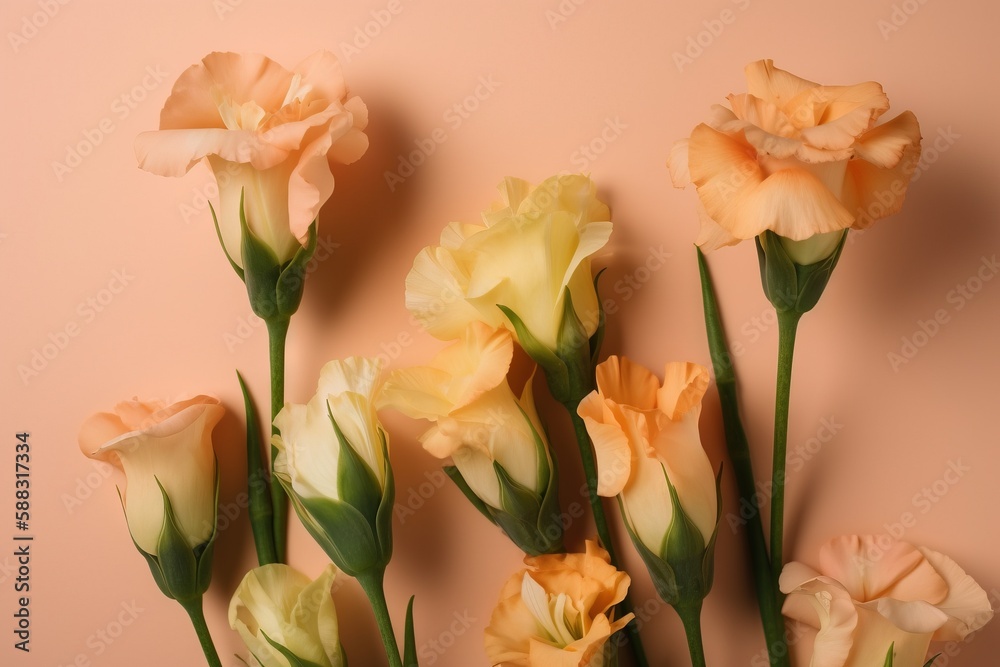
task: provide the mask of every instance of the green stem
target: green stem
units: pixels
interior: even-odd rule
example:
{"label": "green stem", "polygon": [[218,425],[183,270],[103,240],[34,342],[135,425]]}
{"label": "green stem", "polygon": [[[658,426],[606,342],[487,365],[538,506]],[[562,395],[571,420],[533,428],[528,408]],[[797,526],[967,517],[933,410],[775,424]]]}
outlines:
{"label": "green stem", "polygon": [[402,667],[402,660],[389,613],[384,591],[384,570],[378,570],[357,576],[357,580],[368,597],[378,626],[390,667]]}
{"label": "green stem", "polygon": [[[771,572],[775,578],[780,575],[783,564],[783,531],[785,484],[786,478],[785,472],[792,364],[797,326],[802,314],[793,311],[778,312],[779,340],[775,408],[772,483],[773,494],[771,499],[770,536]],[[783,594],[775,587],[775,598],[779,608],[783,600]]]}
{"label": "green stem", "polygon": [[[271,390],[271,435],[277,434],[272,422],[284,405],[284,381],[285,345],[290,319],[279,317],[266,320],[269,339],[269,347]],[[285,562],[286,557],[288,517],[289,509],[287,496],[281,484],[273,478],[273,466],[277,453],[277,447],[270,445],[272,478],[271,483],[271,493],[273,517],[273,534],[275,553],[277,562]]]}
{"label": "green stem", "polygon": [[727,449],[736,480],[740,499],[738,506],[752,508],[750,516],[745,519],[755,588],[766,643],[771,665],[786,667],[790,665],[784,630],[784,622],[774,593],[776,586],[771,570],[767,546],[764,535],[748,441],[740,418],[735,370],[726,345],[726,340],[708,268],[700,249],[698,253],[707,336],[719,395]]}
{"label": "green stem", "polygon": [[[596,463],[591,441],[584,422],[577,412],[579,399],[564,406],[571,416],[587,483],[589,501],[595,520],[599,540],[608,552],[612,565],[619,567],[616,551],[601,499],[597,494],[597,476]],[[631,622],[625,628],[638,667],[648,667],[649,663],[645,653],[638,627],[635,622]],[[626,594],[625,598],[618,605],[622,617],[634,611],[630,595]]]}
{"label": "green stem", "polygon": [[200,597],[191,600],[183,601],[179,601],[182,606],[189,615],[202,647],[203,652],[210,667],[222,667],[222,663],[210,634],[203,611],[202,597]]}
{"label": "green stem", "polygon": [[706,667],[700,617],[701,617],[702,601],[689,605],[679,605],[674,607],[682,621],[685,630],[692,667]]}

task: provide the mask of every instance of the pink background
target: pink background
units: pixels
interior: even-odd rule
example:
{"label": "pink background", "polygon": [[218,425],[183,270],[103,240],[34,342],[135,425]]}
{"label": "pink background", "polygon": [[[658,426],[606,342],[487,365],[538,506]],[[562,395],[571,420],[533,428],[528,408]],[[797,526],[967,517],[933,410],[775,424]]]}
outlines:
{"label": "pink background", "polygon": [[[217,394],[230,411],[215,435],[223,466],[223,526],[206,610],[226,667],[235,667],[239,641],[225,623],[227,600],[253,559],[248,526],[236,498],[241,484],[242,410],[234,369],[242,370],[261,405],[267,398],[266,333],[251,317],[243,287],[222,257],[203,198],[210,178],[201,170],[174,181],[138,171],[130,148],[137,132],[155,128],[159,111],[177,74],[212,50],[261,51],[289,66],[321,47],[341,54],[350,86],[369,104],[371,149],[361,162],[338,173],[336,191],[323,213],[319,237],[337,249],[313,271],[289,338],[287,398],[304,402],[312,393],[323,361],[352,354],[386,354],[395,366],[421,363],[442,345],[414,328],[403,305],[403,281],[414,255],[450,220],[476,220],[505,174],[536,181],[561,170],[590,171],[613,210],[616,233],[596,264],[607,267],[605,295],[616,302],[605,352],[623,353],[655,368],[674,358],[708,362],[694,255],[695,194],[671,189],[665,167],[666,152],[730,92],[743,91],[742,67],[760,57],[821,83],[883,82],[896,112],[911,108],[921,120],[926,145],[924,167],[901,214],[853,240],[820,306],[803,320],[796,362],[789,451],[798,460],[789,487],[788,552],[811,563],[821,542],[845,532],[882,532],[912,513],[904,538],[950,554],[997,599],[998,407],[1000,280],[976,282],[999,247],[996,118],[999,8],[993,2],[842,1],[833,5],[753,0],[686,3],[584,1],[450,3],[431,0],[266,3],[262,0],[202,0],[169,3],[18,1],[3,2],[5,111],[3,177],[7,212],[0,223],[3,311],[0,516],[0,663],[52,667],[204,664],[182,609],[162,597],[129,540],[114,488],[77,449],[76,430],[86,415],[133,395],[174,399],[197,393]],[[405,598],[415,593],[421,665],[485,665],[481,636],[502,583],[519,567],[521,554],[440,477],[439,464],[414,443],[422,425],[386,413],[401,506],[415,510],[395,522],[396,552],[386,583],[400,634]],[[768,467],[777,328],[759,286],[754,248],[748,244],[712,255],[758,472]],[[744,560],[744,540],[724,519],[718,546],[716,585],[706,604],[705,631],[710,665],[749,665],[764,646]],[[31,431],[33,483],[32,653],[12,650],[13,433]],[[345,578],[335,595],[351,665],[384,665],[373,622],[355,583]],[[644,632],[654,665],[687,665],[679,621],[659,606]],[[563,508],[583,503],[565,416],[547,402],[544,414],[564,459]],[[946,664],[986,665],[1000,648],[1000,626],[993,624]],[[392,192],[384,177],[440,127],[446,139]],[[291,562],[314,577],[326,559],[295,521]],[[710,392],[702,421],[706,447],[716,466],[724,458],[717,396]],[[90,134],[101,141],[61,180],[52,167]],[[639,603],[654,597],[647,573],[623,541]],[[58,342],[38,375],[22,379],[17,368]],[[579,520],[570,527],[570,544],[578,547],[593,528]],[[906,339],[921,345],[911,360],[892,366]],[[673,57],[701,39],[701,53],[679,66]],[[736,512],[734,483],[725,476],[726,513]],[[652,272],[642,268],[656,250],[671,255]],[[953,290],[967,283],[978,290],[968,298]],[[448,109],[477,106],[462,119]],[[10,32],[29,36],[11,46]]]}

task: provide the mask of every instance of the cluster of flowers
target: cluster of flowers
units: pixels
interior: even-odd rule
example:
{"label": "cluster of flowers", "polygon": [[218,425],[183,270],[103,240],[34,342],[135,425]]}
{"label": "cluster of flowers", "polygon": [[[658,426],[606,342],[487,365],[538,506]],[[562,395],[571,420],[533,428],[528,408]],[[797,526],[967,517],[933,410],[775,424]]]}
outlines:
{"label": "cluster of flowers", "polygon": [[[667,362],[661,377],[622,356],[600,360],[604,318],[590,259],[612,235],[611,213],[587,175],[557,175],[536,185],[511,177],[500,183],[500,197],[475,224],[454,223],[417,256],[406,281],[406,306],[430,334],[448,343],[426,365],[389,370],[373,358],[334,359],[321,369],[316,393],[305,405],[283,402],[283,363],[272,356],[271,488],[250,505],[260,566],[246,574],[232,598],[228,618],[256,663],[265,667],[338,667],[346,662],[331,591],[338,570],[357,579],[370,599],[391,666],[416,665],[411,632],[401,651],[391,627],[382,582],[392,556],[393,474],[379,409],[393,409],[431,424],[419,440],[479,511],[527,554],[526,567],[508,580],[484,635],[490,665],[596,667],[617,664],[616,632],[630,627],[636,660],[646,663],[626,597],[631,579],[619,566],[598,497],[615,498],[628,533],[663,600],[675,608],[684,623],[694,664],[705,664],[699,625],[701,604],[712,588],[713,552],[721,512],[720,479],[701,443],[699,421],[710,370],[691,362]],[[911,112],[876,126],[889,104],[879,84],[821,87],[760,62],[747,68],[748,87],[674,148],[668,162],[676,185],[695,184],[703,213],[699,244],[708,249],[756,238],[765,291],[789,329],[817,301],[838,259],[848,229],[867,226],[882,190],[903,191],[919,154],[919,127]],[[213,53],[181,75],[164,107],[159,130],[139,135],[135,149],[142,169],[175,177],[206,160],[221,181],[216,226],[227,257],[247,288],[251,304],[283,349],[284,333],[301,297],[303,268],[315,246],[317,213],[333,191],[332,163],[351,163],[366,151],[367,108],[348,92],[335,56],[321,51],[290,71],[262,56]],[[813,667],[923,666],[931,640],[961,640],[993,616],[986,593],[952,560],[932,550],[855,535],[834,539],[819,553],[819,567],[782,562],[780,509],[768,564],[765,549],[755,571],[778,590],[758,590],[766,629],[765,599],[783,601],[784,615],[817,628]],[[79,435],[83,453],[120,466],[128,482],[122,499],[131,536],[164,594],[182,604],[195,623],[210,665],[220,665],[201,612],[201,598],[210,585],[220,475],[210,435],[224,412],[217,399],[199,396],[173,405],[131,401],[86,420]],[[600,540],[576,554],[566,551],[558,497],[558,466],[533,397],[535,373],[515,392],[508,375],[519,349],[537,365],[553,398],[566,407],[575,424]],[[283,497],[332,562],[314,580],[283,562]],[[248,397],[249,468],[252,488],[260,447]],[[901,195],[879,217],[898,211]]]}

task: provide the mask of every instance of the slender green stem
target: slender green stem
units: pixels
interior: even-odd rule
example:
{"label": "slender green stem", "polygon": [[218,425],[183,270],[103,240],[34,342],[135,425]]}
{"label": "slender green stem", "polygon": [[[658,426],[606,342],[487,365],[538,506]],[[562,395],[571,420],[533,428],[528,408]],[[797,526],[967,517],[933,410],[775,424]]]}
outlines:
{"label": "slender green stem", "polygon": [[384,570],[378,570],[357,576],[357,580],[369,599],[378,626],[390,667],[402,667],[402,660],[400,652],[395,636],[384,592]]}
{"label": "slender green stem", "polygon": [[[786,476],[785,472],[792,364],[797,327],[801,314],[794,311],[778,312],[779,337],[774,428],[774,446],[773,451],[770,547],[771,571],[775,579],[779,576],[783,565],[783,551],[784,501]],[[775,587],[776,602],[780,606],[783,601],[783,594]]]}
{"label": "slender green stem", "polygon": [[698,256],[702,285],[706,329],[721,407],[727,449],[736,480],[740,498],[739,507],[751,508],[750,516],[746,517],[746,533],[749,544],[754,584],[766,643],[771,665],[786,667],[790,665],[784,630],[784,622],[774,593],[776,586],[771,570],[768,551],[763,529],[748,441],[740,417],[735,369],[727,349],[725,336],[708,268],[703,255],[699,249]]}
{"label": "slender green stem", "polygon": [[685,630],[692,667],[706,667],[701,625],[701,617],[702,601],[689,605],[678,605],[675,609],[680,617]]}
{"label": "slender green stem", "polygon": [[[570,414],[576,435],[587,484],[589,502],[595,519],[598,535],[603,547],[608,551],[612,565],[620,567],[612,537],[601,499],[597,494],[597,476],[596,463],[591,441],[584,422],[577,412],[579,400],[564,406]],[[636,661],[637,667],[648,667],[649,663],[645,653],[638,627],[634,621],[625,627]],[[634,608],[629,594],[618,605],[621,617],[632,612]]]}
{"label": "slender green stem", "polygon": [[[274,318],[266,320],[269,339],[271,391],[271,433],[276,435],[276,431],[272,422],[284,405],[284,381],[285,345],[290,318]],[[288,517],[289,509],[287,496],[282,486],[273,477],[273,464],[278,450],[271,444],[270,451],[272,478],[270,488],[272,501],[274,546],[277,562],[285,562],[286,557]]]}
{"label": "slender green stem", "polygon": [[183,601],[179,601],[189,616],[191,620],[200,642],[207,661],[210,667],[222,667],[222,663],[210,634],[203,611],[202,597],[200,597],[191,600]]}

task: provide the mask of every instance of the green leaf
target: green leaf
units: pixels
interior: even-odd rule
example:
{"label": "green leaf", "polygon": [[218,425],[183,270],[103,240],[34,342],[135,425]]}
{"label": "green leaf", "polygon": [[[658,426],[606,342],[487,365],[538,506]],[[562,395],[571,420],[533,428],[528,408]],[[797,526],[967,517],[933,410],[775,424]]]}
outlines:
{"label": "green leaf", "polygon": [[403,667],[418,667],[418,663],[413,618],[413,614],[414,596],[411,596],[408,603],[405,622],[405,632],[403,662]]}
{"label": "green leaf", "polygon": [[340,448],[338,460],[337,484],[339,499],[357,509],[374,529],[382,495],[382,490],[375,474],[345,437],[328,404],[328,416],[334,429]]}
{"label": "green leaf", "polygon": [[717,384],[735,383],[734,365],[729,354],[718,306],[711,278],[709,273],[705,256],[701,249],[696,247],[698,264],[701,283],[706,328],[711,358]]}
{"label": "green leaf", "polygon": [[883,667],[893,667],[894,655],[894,643],[892,643],[889,648],[884,662]]}
{"label": "green leaf", "polygon": [[558,337],[556,352],[567,368],[570,391],[565,400],[555,397],[565,405],[572,405],[573,411],[585,395],[590,393],[595,384],[595,379],[591,348],[582,323],[576,313],[568,286],[564,291],[564,310]]}
{"label": "green leaf", "polygon": [[513,326],[519,343],[522,348],[542,369],[545,375],[550,392],[561,402],[571,394],[569,372],[563,360],[553,351],[541,344],[527,328],[519,316],[506,306],[498,304],[499,307]]}
{"label": "green leaf", "polygon": [[241,280],[244,280],[244,271],[232,258],[224,243],[219,224],[215,210],[210,201],[209,205],[218,239],[226,257],[230,264]]}
{"label": "green leaf", "polygon": [[[262,629],[261,632],[267,642],[285,658],[289,663],[290,667],[323,667],[317,663],[300,658],[287,649],[287,648],[271,639]],[[262,662],[260,664],[267,664]],[[256,659],[260,660],[255,656]]]}
{"label": "green leaf", "polygon": [[274,540],[273,511],[269,481],[266,473],[265,454],[261,446],[260,431],[256,410],[242,375],[237,370],[237,375],[244,400],[246,420],[247,446],[247,469],[248,511],[259,565],[264,565],[277,562],[277,557]]}
{"label": "green leaf", "polygon": [[169,589],[171,597],[179,601],[185,601],[198,598],[204,591],[198,589],[198,563],[192,550],[179,530],[169,497],[157,478],[157,484],[161,492],[164,508],[164,519],[157,545],[157,561],[164,581]]}
{"label": "green leaf", "polygon": [[932,667],[933,664],[941,654],[939,653],[930,658],[926,663],[925,663],[923,667]]}
{"label": "green leaf", "polygon": [[281,316],[289,317],[297,311],[303,294],[306,275],[306,266],[313,256],[317,245],[317,219],[309,225],[306,246],[300,246],[293,257],[282,269],[276,284],[277,310]]}
{"label": "green leaf", "polygon": [[443,470],[478,511],[492,523],[496,523],[492,515],[489,507],[478,497],[465,480],[461,473],[456,466],[444,466]]}

